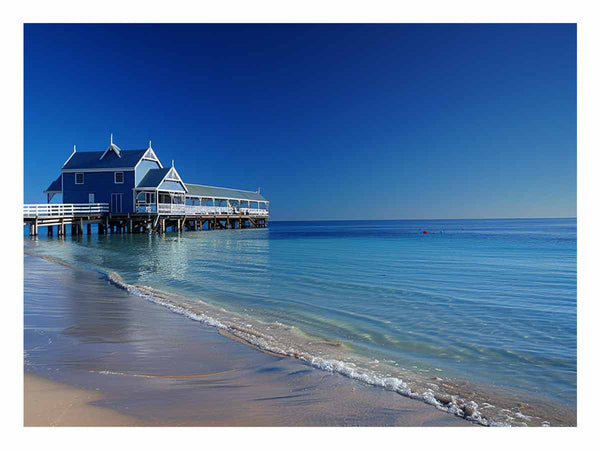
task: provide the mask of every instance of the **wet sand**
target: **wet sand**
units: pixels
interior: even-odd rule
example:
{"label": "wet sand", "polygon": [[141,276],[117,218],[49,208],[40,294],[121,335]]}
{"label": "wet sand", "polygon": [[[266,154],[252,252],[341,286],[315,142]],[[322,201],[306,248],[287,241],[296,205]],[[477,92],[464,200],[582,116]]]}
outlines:
{"label": "wet sand", "polygon": [[163,426],[470,426],[470,422],[438,410],[431,406],[336,374],[318,370],[299,361],[261,352],[220,334],[216,329],[175,314],[160,306],[116,288],[100,274],[59,265],[33,256],[25,255],[25,424],[29,426],[76,426],[80,425]]}

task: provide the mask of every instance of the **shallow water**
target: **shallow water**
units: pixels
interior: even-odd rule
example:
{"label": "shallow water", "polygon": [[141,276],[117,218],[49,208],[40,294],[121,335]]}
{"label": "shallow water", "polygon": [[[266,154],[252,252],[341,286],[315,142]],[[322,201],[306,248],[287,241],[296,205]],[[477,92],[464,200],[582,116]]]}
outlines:
{"label": "shallow water", "polygon": [[[85,389],[96,398],[91,405],[118,411],[120,415],[112,420],[111,425],[195,426],[469,426],[469,422],[439,411],[429,406],[344,377],[339,374],[318,370],[292,358],[277,357],[256,351],[243,344],[219,335],[216,329],[170,312],[163,307],[111,285],[105,276],[95,272],[77,269],[25,255],[24,347],[26,372]],[[60,405],[40,405],[35,393],[26,393],[26,413],[39,425],[54,423],[70,426],[69,415],[72,411],[61,396]],[[78,424],[102,425],[101,416],[82,418]],[[57,395],[52,386],[42,397]]]}
{"label": "shallow water", "polygon": [[[521,219],[517,220],[382,221],[270,223],[270,229],[174,233],[162,235],[121,235],[45,238],[25,242],[33,252],[54,256],[81,266],[119,274],[127,285],[144,285],[172,294],[184,308],[246,325],[269,336],[269,345],[325,359],[345,362],[372,377],[401,379],[416,393],[431,388],[495,406],[494,422],[510,423],[535,412],[537,419],[521,420],[526,424],[570,424],[574,417],[542,417],[556,405],[574,412],[576,403],[576,219]],[[525,399],[528,405],[544,405],[541,409],[512,407]],[[502,421],[502,408],[512,412]]]}

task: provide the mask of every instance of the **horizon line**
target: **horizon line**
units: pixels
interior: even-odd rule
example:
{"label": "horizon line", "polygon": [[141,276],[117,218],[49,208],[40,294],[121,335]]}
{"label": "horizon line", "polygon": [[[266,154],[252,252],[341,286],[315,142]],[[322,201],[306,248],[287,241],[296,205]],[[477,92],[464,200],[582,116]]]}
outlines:
{"label": "horizon line", "polygon": [[410,221],[433,220],[539,220],[543,219],[547,220],[554,219],[577,219],[576,215],[566,217],[501,217],[479,218],[412,218],[390,219],[323,219],[281,220],[270,219],[269,222],[333,222],[356,221]]}

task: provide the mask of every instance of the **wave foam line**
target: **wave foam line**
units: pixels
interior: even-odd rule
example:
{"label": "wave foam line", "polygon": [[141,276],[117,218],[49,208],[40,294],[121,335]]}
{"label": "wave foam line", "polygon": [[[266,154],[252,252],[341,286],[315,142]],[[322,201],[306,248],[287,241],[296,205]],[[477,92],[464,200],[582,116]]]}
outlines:
{"label": "wave foam line", "polygon": [[107,277],[110,282],[118,287],[193,320],[224,330],[251,345],[268,352],[287,357],[292,357],[307,363],[316,368],[347,377],[369,385],[380,387],[403,396],[429,404],[443,411],[484,426],[510,426],[510,424],[496,422],[483,416],[479,410],[479,405],[473,401],[465,401],[457,396],[440,394],[428,389],[423,392],[415,392],[401,379],[390,377],[384,377],[359,371],[342,361],[324,359],[293,348],[283,349],[275,343],[269,342],[267,336],[259,332],[247,329],[234,324],[228,324],[202,313],[196,313],[182,306],[174,304],[168,300],[169,296],[150,287],[138,285],[130,285],[123,280],[120,275],[114,272],[110,272]]}

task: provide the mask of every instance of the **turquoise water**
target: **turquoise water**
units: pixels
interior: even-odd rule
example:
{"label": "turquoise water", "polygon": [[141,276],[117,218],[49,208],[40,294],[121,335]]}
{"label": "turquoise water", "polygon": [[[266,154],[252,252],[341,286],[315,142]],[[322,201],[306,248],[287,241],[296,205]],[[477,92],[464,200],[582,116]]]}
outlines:
{"label": "turquoise water", "polygon": [[506,219],[496,220],[359,221],[327,222],[272,222],[269,229],[174,233],[162,235],[96,235],[62,239],[41,237],[30,243],[36,253],[48,254],[79,265],[107,272],[117,272],[127,283],[144,285],[192,298],[265,323],[293,326],[305,351],[314,342],[327,342],[336,358],[369,365],[368,369],[386,376],[400,370],[405,380],[410,372],[431,380],[462,380],[556,402],[575,410],[576,398],[576,219]]}

